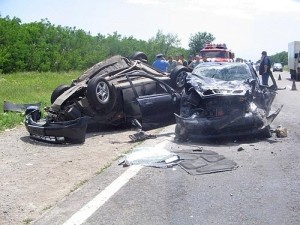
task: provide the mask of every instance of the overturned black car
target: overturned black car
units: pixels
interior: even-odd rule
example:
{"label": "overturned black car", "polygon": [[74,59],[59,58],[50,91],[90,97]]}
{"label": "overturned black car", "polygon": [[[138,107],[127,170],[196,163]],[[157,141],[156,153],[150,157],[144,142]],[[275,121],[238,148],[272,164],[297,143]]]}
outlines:
{"label": "overturned black car", "polygon": [[162,73],[154,68],[147,64],[147,56],[141,52],[137,52],[133,57],[129,58],[118,55],[98,63],[86,71],[69,85],[61,85],[54,90],[51,96],[51,101],[52,105],[46,109],[47,115],[46,119],[40,119],[41,113],[39,109],[35,107],[29,107],[26,111],[25,125],[31,137],[35,139],[58,143],[83,143],[85,140],[86,130],[88,126],[107,125],[115,126],[137,124],[145,131],[175,123],[174,113],[179,113],[180,94],[177,94],[182,87],[182,82],[177,79],[183,79],[180,74],[186,70],[180,70],[170,74]]}
{"label": "overturned black car", "polygon": [[219,138],[236,137],[253,135],[263,137],[271,137],[270,124],[275,118],[281,110],[282,106],[272,114],[270,115],[271,105],[276,95],[277,86],[274,77],[271,76],[273,84],[269,86],[260,85],[258,76],[250,64],[242,63],[201,63],[192,72],[187,75],[184,89],[182,94],[180,110],[180,115],[176,115],[176,127],[175,132],[177,140]]}

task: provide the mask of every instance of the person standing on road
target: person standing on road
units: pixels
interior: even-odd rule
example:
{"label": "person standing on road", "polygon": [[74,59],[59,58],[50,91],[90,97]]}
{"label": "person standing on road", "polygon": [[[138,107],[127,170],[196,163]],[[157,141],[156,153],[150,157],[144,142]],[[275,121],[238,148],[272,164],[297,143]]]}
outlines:
{"label": "person standing on road", "polygon": [[268,85],[268,79],[271,73],[271,62],[268,56],[266,51],[262,51],[261,55],[262,54],[260,62],[259,71],[259,75],[263,76],[262,77],[262,85]]}
{"label": "person standing on road", "polygon": [[176,59],[175,61],[172,56],[169,56],[168,59],[169,67],[168,65],[167,71],[168,73],[172,72],[172,71],[177,65]]}
{"label": "person standing on road", "polygon": [[158,69],[163,72],[167,72],[167,67],[168,69],[169,65],[168,61],[165,60],[163,56],[163,54],[158,54],[157,56],[156,54],[156,59],[153,63],[152,65],[153,67]]}
{"label": "person standing on road", "polygon": [[179,55],[176,55],[175,59],[177,63],[177,65],[182,65],[183,64],[181,60],[180,59]]}
{"label": "person standing on road", "polygon": [[194,60],[188,65],[189,68],[194,69],[197,65],[201,63],[200,60],[200,56],[198,55],[196,55]]}
{"label": "person standing on road", "polygon": [[183,54],[182,53],[179,57],[180,61],[181,59],[182,65],[187,67],[188,65],[187,59],[186,61]]}

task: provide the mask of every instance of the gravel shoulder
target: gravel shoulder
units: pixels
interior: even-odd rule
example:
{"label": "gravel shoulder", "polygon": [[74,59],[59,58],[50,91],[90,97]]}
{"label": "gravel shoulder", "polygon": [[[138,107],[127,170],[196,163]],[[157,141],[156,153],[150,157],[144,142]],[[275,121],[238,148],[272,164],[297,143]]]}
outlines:
{"label": "gravel shoulder", "polygon": [[[6,131],[0,134],[0,147],[1,151],[0,164],[0,177],[1,181],[0,188],[0,196],[1,200],[0,207],[0,224],[27,224],[55,205],[59,201],[81,186],[87,181],[107,167],[116,159],[136,145],[138,143],[131,143],[128,136],[136,132],[135,130],[123,130],[88,133],[84,144],[78,145],[63,145],[43,143],[30,139],[27,131],[24,126],[20,126],[14,129]],[[151,134],[156,133],[155,129]]]}

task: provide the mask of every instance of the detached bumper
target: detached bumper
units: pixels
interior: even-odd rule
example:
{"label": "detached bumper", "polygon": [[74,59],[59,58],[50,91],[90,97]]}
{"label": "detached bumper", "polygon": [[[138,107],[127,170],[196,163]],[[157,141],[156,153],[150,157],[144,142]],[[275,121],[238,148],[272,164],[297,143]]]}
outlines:
{"label": "detached bumper", "polygon": [[29,133],[31,138],[42,141],[54,143],[70,143],[77,144],[84,143],[85,139],[86,131],[88,123],[88,117],[81,117],[77,119],[69,121],[61,122],[50,122],[46,120],[35,122],[30,114],[26,116],[25,123],[26,128]]}

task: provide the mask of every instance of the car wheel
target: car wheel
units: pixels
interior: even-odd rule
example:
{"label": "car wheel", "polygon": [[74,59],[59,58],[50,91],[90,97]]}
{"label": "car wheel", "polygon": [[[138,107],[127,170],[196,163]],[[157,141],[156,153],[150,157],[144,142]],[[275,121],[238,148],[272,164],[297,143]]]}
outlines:
{"label": "car wheel", "polygon": [[130,58],[133,60],[139,60],[148,62],[148,58],[146,54],[142,52],[135,52]]}
{"label": "car wheel", "polygon": [[179,65],[178,67],[177,65],[171,73],[170,76],[173,87],[178,88],[182,88],[185,84],[185,79],[187,75],[187,72],[189,72],[189,69],[187,67]]}
{"label": "car wheel", "polygon": [[68,85],[61,85],[59,86],[52,92],[51,99],[51,104],[53,104],[57,98],[67,90],[71,87]]}
{"label": "car wheel", "polygon": [[115,90],[111,84],[105,79],[101,77],[98,76],[93,78],[89,81],[87,88],[87,98],[91,105],[95,107],[95,109],[100,110],[107,112],[111,111],[115,104],[116,96]]}

